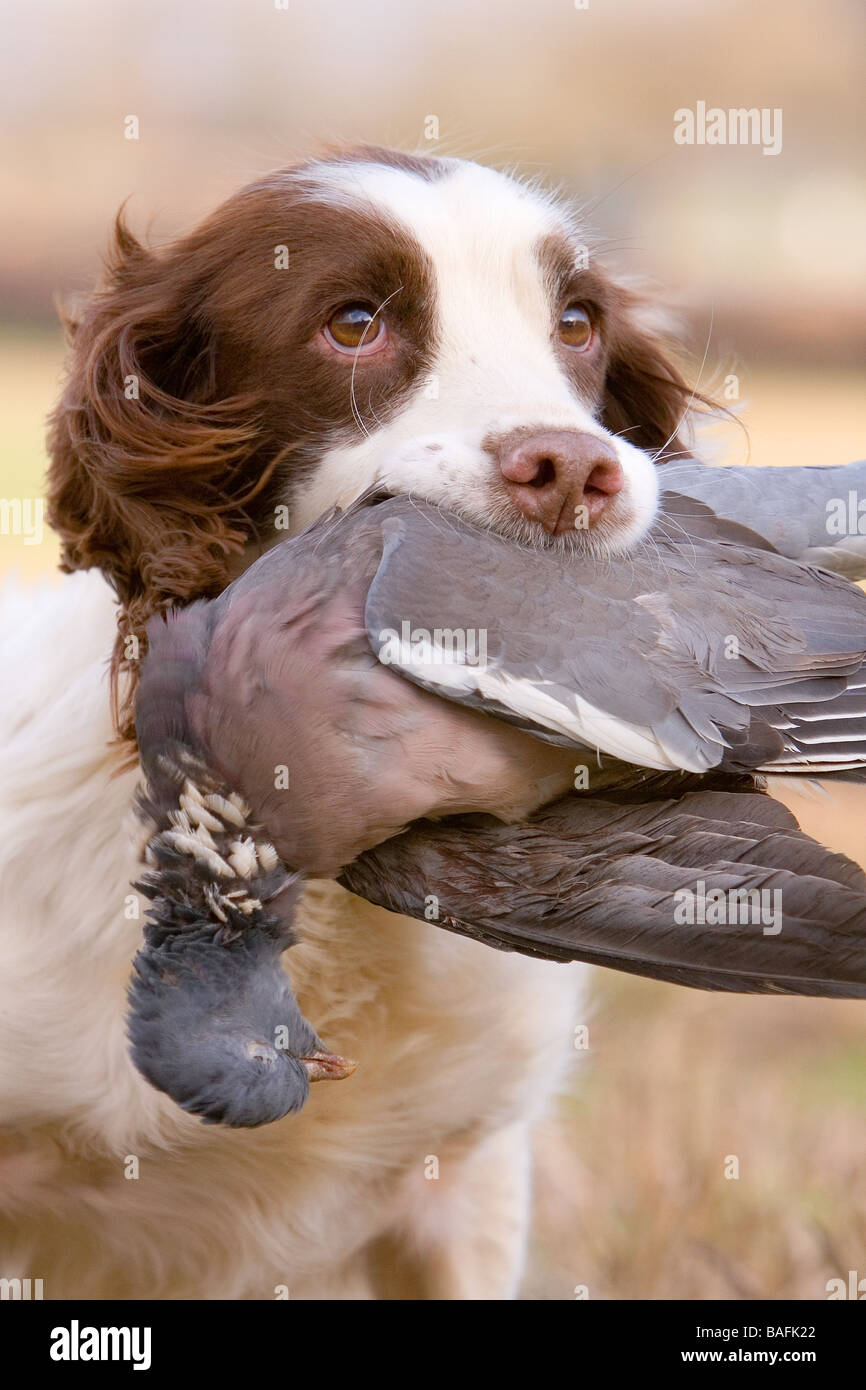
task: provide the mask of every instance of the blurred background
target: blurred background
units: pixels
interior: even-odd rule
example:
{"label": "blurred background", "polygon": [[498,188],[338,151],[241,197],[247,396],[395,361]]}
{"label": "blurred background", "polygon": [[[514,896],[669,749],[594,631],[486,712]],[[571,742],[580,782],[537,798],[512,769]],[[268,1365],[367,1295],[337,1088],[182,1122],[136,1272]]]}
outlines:
{"label": "blurred background", "polygon": [[[832,464],[865,455],[863,378],[866,241],[863,62],[866,8],[853,0],[523,0],[154,0],[139,9],[101,0],[42,0],[38,7],[5,1],[0,79],[0,357],[2,497],[38,498],[42,493],[44,417],[57,392],[63,352],[52,296],[89,287],[121,201],[135,230],[158,241],[188,226],[243,182],[337,140],[363,139],[466,156],[547,179],[582,204],[613,265],[658,282],[683,319],[683,339],[703,389],[718,390],[745,426],[713,434],[713,457],[731,462]],[[579,1284],[594,1298],[825,1298],[828,1278],[866,1277],[866,1024],[857,1004],[710,996],[599,973],[588,1050],[576,1055],[573,1084],[539,1144],[538,1208],[527,1298],[570,1299]],[[765,156],[759,146],[675,145],[674,111],[706,105],[782,110],[782,152]],[[866,859],[866,790],[822,794],[803,785],[785,796],[811,834]],[[47,532],[39,545],[0,534],[0,575],[24,584],[56,582],[56,546]],[[729,1154],[739,1157],[739,1179],[724,1177]],[[126,139],[130,116],[137,117],[139,139]]]}

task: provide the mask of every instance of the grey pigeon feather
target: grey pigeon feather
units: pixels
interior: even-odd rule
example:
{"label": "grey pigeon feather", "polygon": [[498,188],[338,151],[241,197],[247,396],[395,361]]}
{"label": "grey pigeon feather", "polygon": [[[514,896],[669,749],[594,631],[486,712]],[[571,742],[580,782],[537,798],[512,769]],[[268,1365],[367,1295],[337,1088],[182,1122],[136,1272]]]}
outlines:
{"label": "grey pigeon feather", "polygon": [[431,920],[442,927],[499,947],[560,961],[578,960],[702,989],[866,997],[866,878],[852,862],[826,850],[800,831],[784,806],[754,789],[681,791],[673,798],[650,797],[646,787],[623,797],[561,799],[514,828],[481,816],[437,824],[423,823],[367,853],[345,869],[340,880],[350,891],[398,913]]}
{"label": "grey pigeon feather", "polygon": [[669,464],[662,469],[662,486],[706,503],[719,519],[748,527],[786,557],[822,567],[856,580],[866,579],[866,460],[839,466],[760,467],[750,466],[709,467],[693,459]]}
{"label": "grey pigeon feather", "polygon": [[[420,525],[418,506],[401,498],[381,523],[386,546],[365,605],[370,644],[412,681],[456,701],[496,713],[545,738],[659,769],[707,770],[714,767],[770,770],[781,759],[787,770],[808,770],[813,729],[788,707],[820,702],[822,714],[837,717],[834,696],[848,695],[844,738],[821,746],[819,763],[858,768],[866,758],[866,688],[859,694],[866,636],[866,598],[839,577],[800,566],[772,552],[686,535],[660,526],[632,556],[604,565],[587,556],[522,549],[443,514]],[[434,641],[411,635],[468,631],[485,634],[484,662],[446,660]]]}

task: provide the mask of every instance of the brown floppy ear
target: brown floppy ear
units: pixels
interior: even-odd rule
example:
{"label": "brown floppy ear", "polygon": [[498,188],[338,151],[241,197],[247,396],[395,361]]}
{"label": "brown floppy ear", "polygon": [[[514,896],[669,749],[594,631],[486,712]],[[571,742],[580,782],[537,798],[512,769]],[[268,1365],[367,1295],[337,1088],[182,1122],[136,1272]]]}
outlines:
{"label": "brown floppy ear", "polygon": [[622,433],[627,441],[652,453],[659,462],[689,453],[689,414],[700,407],[715,408],[710,398],[691,390],[675,360],[672,347],[664,334],[652,321],[655,307],[651,299],[626,286],[616,287],[616,311],[612,316],[613,328],[602,409],[602,422],[614,433]]}
{"label": "brown floppy ear", "polygon": [[[144,654],[143,625],[153,613],[218,591],[227,583],[230,558],[250,537],[255,524],[246,507],[266,483],[276,463],[255,458],[260,435],[260,403],[250,396],[220,397],[216,381],[215,344],[205,311],[209,267],[192,244],[179,243],[165,255],[156,255],[140,244],[118,217],[104,286],[73,312],[67,384],[51,419],[49,432],[48,515],[62,542],[61,567],[67,571],[99,566],[120,598],[119,632],[113,667],[113,699],[120,732],[130,733],[136,658]],[[133,678],[119,709],[118,675],[126,667]]]}

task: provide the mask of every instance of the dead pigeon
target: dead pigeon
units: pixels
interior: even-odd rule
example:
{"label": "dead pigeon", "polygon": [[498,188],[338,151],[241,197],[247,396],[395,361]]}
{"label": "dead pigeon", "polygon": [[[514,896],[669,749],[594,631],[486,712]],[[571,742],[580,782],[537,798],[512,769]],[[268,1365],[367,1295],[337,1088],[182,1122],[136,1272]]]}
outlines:
{"label": "dead pigeon", "polygon": [[787,559],[761,538],[696,501],[670,496],[657,526],[637,552],[604,563],[567,550],[526,549],[411,497],[367,498],[268,552],[221,595],[151,623],[138,696],[137,730],[146,788],[140,810],[148,825],[147,871],[141,885],[154,902],[133,976],[129,1028],[134,1061],[148,1079],[194,1113],[234,1126],[264,1123],[303,1105],[311,1076],[346,1076],[353,1065],[328,1052],[300,1015],[278,958],[292,942],[292,909],[302,875],[333,876],[371,900],[498,946],[562,960],[586,960],[703,988],[866,997],[866,880],[856,866],[805,837],[787,812],[755,788],[755,771],[855,773],[866,764],[866,596],[842,579]]}

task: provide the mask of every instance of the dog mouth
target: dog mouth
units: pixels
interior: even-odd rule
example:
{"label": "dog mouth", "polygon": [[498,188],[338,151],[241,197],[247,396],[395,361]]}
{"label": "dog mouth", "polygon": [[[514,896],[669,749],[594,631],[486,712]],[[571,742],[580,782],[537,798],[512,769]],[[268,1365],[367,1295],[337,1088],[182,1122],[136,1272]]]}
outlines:
{"label": "dog mouth", "polygon": [[597,517],[590,516],[590,525],[563,526],[560,519],[552,531],[539,521],[526,516],[509,497],[494,496],[486,506],[473,505],[456,499],[441,501],[437,498],[428,499],[475,525],[494,532],[509,541],[529,548],[602,559],[616,558],[630,552],[644,537],[653,523],[655,512],[641,519],[637,506],[625,491],[611,501]]}
{"label": "dog mouth", "polygon": [[658,499],[650,506],[641,506],[627,474],[623,486],[613,496],[602,492],[596,499],[591,488],[587,490],[573,520],[569,515],[569,496],[564,497],[553,526],[525,513],[505,488],[490,484],[468,496],[437,485],[405,489],[386,477],[378,477],[354,502],[372,506],[402,496],[413,497],[525,547],[600,559],[612,559],[628,554],[643,540],[652,527],[658,512]]}

